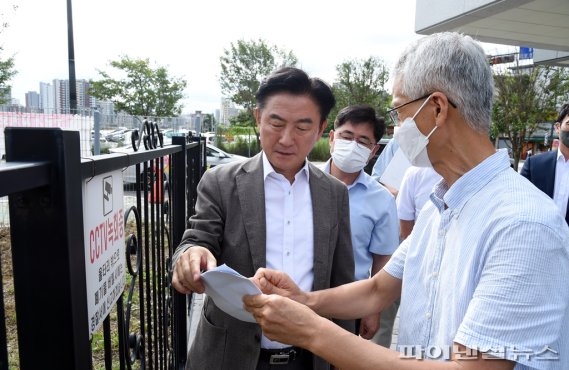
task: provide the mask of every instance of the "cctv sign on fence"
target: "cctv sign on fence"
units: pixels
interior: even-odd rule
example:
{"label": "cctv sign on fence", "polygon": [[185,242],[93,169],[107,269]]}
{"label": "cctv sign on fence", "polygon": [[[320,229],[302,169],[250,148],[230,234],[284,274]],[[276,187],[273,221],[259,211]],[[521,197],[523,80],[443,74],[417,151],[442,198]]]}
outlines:
{"label": "cctv sign on fence", "polygon": [[124,231],[123,185],[122,172],[118,170],[86,180],[83,185],[83,199],[85,254],[88,311],[90,336],[99,328],[124,290],[126,276]]}

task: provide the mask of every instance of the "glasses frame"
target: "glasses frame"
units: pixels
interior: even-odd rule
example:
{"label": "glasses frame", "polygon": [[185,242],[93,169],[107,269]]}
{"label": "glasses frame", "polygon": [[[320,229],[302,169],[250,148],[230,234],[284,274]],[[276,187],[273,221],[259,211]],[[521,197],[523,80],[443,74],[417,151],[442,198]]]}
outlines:
{"label": "glasses frame", "polygon": [[375,142],[371,141],[367,144],[360,142],[360,138],[356,138],[355,135],[351,134],[353,137],[350,139],[345,138],[340,135],[346,132],[347,131],[336,131],[335,130],[334,135],[338,135],[337,139],[349,141],[355,141],[356,145],[364,147],[368,149],[373,150],[373,148],[379,143],[373,143]]}
{"label": "glasses frame", "polygon": [[[397,111],[401,108],[405,106],[413,103],[427,98],[431,96],[434,93],[430,93],[425,95],[392,108],[387,111],[386,113],[388,113],[394,125],[396,126],[398,125],[400,121],[399,119],[399,115]],[[456,109],[457,107],[455,103],[453,103],[447,96],[447,99],[449,103],[452,107]]]}

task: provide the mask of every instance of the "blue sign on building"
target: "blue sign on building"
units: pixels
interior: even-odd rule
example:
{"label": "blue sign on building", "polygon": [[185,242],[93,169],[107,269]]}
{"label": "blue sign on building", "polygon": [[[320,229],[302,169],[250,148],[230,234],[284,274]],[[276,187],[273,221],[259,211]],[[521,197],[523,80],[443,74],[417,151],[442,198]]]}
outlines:
{"label": "blue sign on building", "polygon": [[520,60],[527,59],[533,59],[533,48],[527,47],[520,47],[519,50],[519,58]]}

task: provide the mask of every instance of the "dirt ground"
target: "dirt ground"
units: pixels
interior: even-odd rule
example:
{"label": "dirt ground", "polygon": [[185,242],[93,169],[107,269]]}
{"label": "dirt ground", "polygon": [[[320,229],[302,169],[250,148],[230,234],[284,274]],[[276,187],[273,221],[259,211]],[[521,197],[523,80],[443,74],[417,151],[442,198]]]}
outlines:
{"label": "dirt ground", "polygon": [[7,337],[7,346],[9,361],[9,369],[19,369],[17,333],[15,306],[13,280],[10,237],[9,228],[0,227],[0,254],[2,274],[2,287],[4,303]]}

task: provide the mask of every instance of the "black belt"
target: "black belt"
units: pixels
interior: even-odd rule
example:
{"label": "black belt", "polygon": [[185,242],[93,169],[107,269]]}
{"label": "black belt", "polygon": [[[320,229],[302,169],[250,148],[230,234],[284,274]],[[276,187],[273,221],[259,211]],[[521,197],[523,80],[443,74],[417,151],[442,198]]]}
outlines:
{"label": "black belt", "polygon": [[261,348],[260,353],[260,360],[268,360],[269,364],[276,365],[284,365],[297,359],[301,357],[307,353],[307,351],[301,348],[297,347],[287,347],[280,349],[267,349]]}

